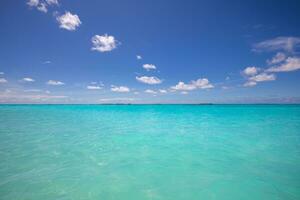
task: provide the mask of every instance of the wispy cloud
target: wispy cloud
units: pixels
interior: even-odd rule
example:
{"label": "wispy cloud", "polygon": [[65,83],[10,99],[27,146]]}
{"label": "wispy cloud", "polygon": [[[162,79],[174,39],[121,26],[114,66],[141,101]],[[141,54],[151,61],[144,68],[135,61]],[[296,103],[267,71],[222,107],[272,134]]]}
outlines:
{"label": "wispy cloud", "polygon": [[257,75],[256,75],[249,78],[250,81],[261,82],[267,81],[271,81],[276,80],[276,76],[273,74],[262,73]]}
{"label": "wispy cloud", "polygon": [[140,77],[136,77],[136,80],[143,83],[152,85],[154,84],[158,84],[163,83],[161,82],[163,81],[158,78],[154,76],[149,76],[151,77],[146,76],[142,76]]}
{"label": "wispy cloud", "polygon": [[276,38],[260,42],[254,45],[253,51],[280,51],[293,52],[296,48],[300,47],[300,38],[298,37],[278,37]]}
{"label": "wispy cloud", "polygon": [[47,13],[48,10],[47,9],[46,3],[42,2],[41,2],[38,0],[29,0],[27,3],[27,5],[31,6],[29,7],[34,7],[38,10],[42,12]]}
{"label": "wispy cloud", "polygon": [[99,90],[103,88],[97,85],[89,85],[88,84],[87,89],[92,90]]}
{"label": "wispy cloud", "polygon": [[111,51],[117,47],[118,43],[114,36],[111,36],[106,34],[104,35],[97,35],[93,36],[91,40],[93,45],[92,50],[98,51],[101,52],[107,52]]}
{"label": "wispy cloud", "polygon": [[244,85],[246,87],[251,87],[257,85],[258,82],[271,81],[277,80],[274,73],[295,71],[300,69],[300,57],[294,56],[298,54],[294,51],[300,47],[300,37],[278,37],[273,39],[272,39],[261,42],[254,45],[254,50],[259,51],[280,51],[275,54],[272,58],[266,61],[269,66],[266,68],[248,67],[244,69],[243,74],[246,75],[247,81]]}
{"label": "wispy cloud", "polygon": [[44,61],[43,64],[50,64],[52,62],[48,60],[46,61]]}
{"label": "wispy cloud", "polygon": [[157,94],[157,92],[153,90],[149,89],[145,90],[145,93],[153,94]]}
{"label": "wispy cloud", "polygon": [[144,64],[143,67],[145,69],[148,71],[151,70],[155,70],[156,68],[156,66],[152,64]]}
{"label": "wispy cloud", "polygon": [[79,18],[78,15],[70,13],[71,12],[66,11],[65,14],[62,15],[57,17],[56,20],[58,21],[59,25],[60,28],[65,29],[71,31],[73,31],[77,29],[80,25],[82,23]]}
{"label": "wispy cloud", "polygon": [[273,66],[267,69],[266,71],[269,72],[288,72],[298,70],[300,69],[300,58],[298,57],[288,57],[283,63],[276,66]]}
{"label": "wispy cloud", "polygon": [[248,77],[248,79],[246,83],[243,85],[246,87],[251,87],[257,85],[257,81],[258,82],[273,81],[276,80],[276,76],[273,74],[268,74],[264,72],[253,76]]}
{"label": "wispy cloud", "polygon": [[128,87],[124,86],[112,86],[111,89],[111,91],[115,92],[119,92],[123,93],[130,92],[130,89]]}
{"label": "wispy cloud", "polygon": [[58,0],[46,0],[47,4],[52,5],[58,5],[59,4]]}
{"label": "wispy cloud", "polygon": [[136,58],[139,60],[143,59],[142,58],[142,56],[140,55],[136,55]]}
{"label": "wispy cloud", "polygon": [[4,78],[0,78],[0,83],[7,83],[8,81]]}
{"label": "wispy cloud", "polygon": [[182,91],[181,94],[185,95],[190,94],[186,91]]}
{"label": "wispy cloud", "polygon": [[57,86],[65,85],[66,84],[60,81],[53,80],[49,80],[46,84],[50,85]]}
{"label": "wispy cloud", "polygon": [[0,75],[4,75],[4,72],[0,72]]}
{"label": "wispy cloud", "polygon": [[243,86],[246,87],[252,87],[258,84],[254,81],[247,81],[246,84],[245,82]]}
{"label": "wispy cloud", "polygon": [[248,76],[250,76],[254,75],[258,73],[259,68],[252,66],[254,67],[248,67],[243,70],[243,73]]}
{"label": "wispy cloud", "polygon": [[159,89],[160,94],[161,93],[165,93],[163,94],[167,93],[167,90],[163,89]]}
{"label": "wispy cloud", "polygon": [[35,8],[40,11],[46,13],[48,12],[48,6],[51,5],[59,5],[58,0],[28,0],[27,3],[27,5],[33,8]]}
{"label": "wispy cloud", "polygon": [[38,92],[42,92],[42,90],[40,89],[27,89],[23,91],[26,92],[34,92],[32,93]]}
{"label": "wispy cloud", "polygon": [[278,52],[272,59],[268,60],[267,61],[268,64],[270,65],[279,63],[285,60],[286,59],[286,55],[284,53]]}
{"label": "wispy cloud", "polygon": [[20,81],[25,82],[34,82],[35,80],[31,78],[27,77],[24,78]]}
{"label": "wispy cloud", "polygon": [[187,84],[181,81],[176,85],[171,87],[172,90],[187,91],[189,91],[197,89],[209,89],[214,87],[209,81],[209,80],[205,78],[201,78],[194,81],[194,80]]}
{"label": "wispy cloud", "polygon": [[51,103],[64,102],[68,99],[68,96],[62,95],[58,95],[40,94],[36,94],[28,92],[27,93],[21,92],[15,92],[8,90],[4,92],[0,92],[0,103],[43,103],[47,102]]}
{"label": "wispy cloud", "polygon": [[27,5],[32,6],[38,6],[39,2],[39,0],[28,0]]}

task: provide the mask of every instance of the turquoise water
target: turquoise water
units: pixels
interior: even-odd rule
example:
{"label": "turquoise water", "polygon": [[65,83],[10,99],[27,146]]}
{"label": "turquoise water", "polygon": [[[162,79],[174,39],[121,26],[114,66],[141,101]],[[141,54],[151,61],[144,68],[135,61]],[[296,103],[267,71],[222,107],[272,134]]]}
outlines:
{"label": "turquoise water", "polygon": [[2,105],[0,109],[0,200],[51,200],[55,199],[76,200],[100,199],[107,200],[141,200],[145,199],[182,200],[217,199],[240,200],[282,199],[287,200],[300,199],[300,105],[204,105],[200,106],[186,105],[69,105]]}

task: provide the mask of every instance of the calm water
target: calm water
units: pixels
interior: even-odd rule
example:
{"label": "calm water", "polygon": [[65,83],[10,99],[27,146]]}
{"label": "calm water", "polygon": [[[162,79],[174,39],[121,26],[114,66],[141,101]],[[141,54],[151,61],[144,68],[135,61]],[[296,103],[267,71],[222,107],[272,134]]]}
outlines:
{"label": "calm water", "polygon": [[223,199],[234,200],[253,200],[300,199],[300,106],[292,105],[287,106],[273,105],[216,105],[212,106],[170,105],[103,106],[91,105],[82,106],[76,105],[42,105],[38,106],[22,105],[17,106],[0,106],[0,200],[48,200],[59,199],[86,200],[90,199],[105,200],[137,200],[150,199],[173,200]]}

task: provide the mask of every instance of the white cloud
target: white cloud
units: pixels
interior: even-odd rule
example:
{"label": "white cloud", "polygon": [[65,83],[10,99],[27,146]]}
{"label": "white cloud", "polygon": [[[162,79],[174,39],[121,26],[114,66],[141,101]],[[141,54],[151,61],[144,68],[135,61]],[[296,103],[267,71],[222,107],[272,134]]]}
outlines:
{"label": "white cloud", "polygon": [[57,86],[63,85],[66,84],[60,81],[52,80],[50,80],[45,84]]}
{"label": "white cloud", "polygon": [[197,87],[193,84],[185,84],[185,83],[181,81],[176,85],[171,87],[171,89],[178,90],[183,90],[188,91],[197,89],[195,88]]}
{"label": "white cloud", "polygon": [[286,55],[284,53],[278,52],[271,60],[267,60],[267,63],[270,65],[279,63],[285,60],[286,59]]}
{"label": "white cloud", "polygon": [[300,69],[300,58],[298,57],[288,57],[285,61],[285,62],[277,66],[270,67],[270,68],[265,71],[269,72],[285,72],[294,71]]}
{"label": "white cloud", "polygon": [[257,83],[254,81],[249,81],[245,83],[244,86],[245,87],[252,87],[256,85]]}
{"label": "white cloud", "polygon": [[4,75],[4,72],[0,72],[0,75]]}
{"label": "white cloud", "polygon": [[118,86],[120,87],[116,86],[112,86],[111,89],[111,91],[115,92],[119,92],[123,93],[126,92],[130,92],[130,89],[128,87],[124,86]]}
{"label": "white cloud", "polygon": [[88,84],[87,89],[92,90],[98,90],[102,89],[102,87],[95,85],[89,85]]}
{"label": "white cloud", "polygon": [[159,89],[159,92],[162,93],[167,93],[167,90],[163,89]]}
{"label": "white cloud", "polygon": [[254,45],[254,50],[257,51],[264,51],[262,50],[270,51],[283,50],[288,52],[292,52],[297,48],[300,46],[300,38],[298,37],[279,37],[272,39],[261,42]]}
{"label": "white cloud", "polygon": [[157,94],[157,92],[153,90],[149,89],[145,90],[145,93],[153,94]]}
{"label": "white cloud", "polygon": [[26,77],[21,80],[24,82],[34,82],[35,80],[31,78],[27,77]]}
{"label": "white cloud", "polygon": [[42,12],[47,13],[48,10],[46,4],[45,3],[41,3],[37,6],[37,10],[41,11]]}
{"label": "white cloud", "polygon": [[81,22],[78,16],[78,15],[70,13],[71,12],[66,11],[64,15],[58,16],[56,19],[59,23],[60,24],[59,27],[67,30],[72,31],[76,30],[76,28],[80,26]]}
{"label": "white cloud", "polygon": [[46,0],[47,4],[50,5],[58,5],[58,0]]}
{"label": "white cloud", "polygon": [[29,0],[27,3],[27,5],[34,7],[38,6],[39,4],[39,0]]}
{"label": "white cloud", "polygon": [[139,60],[143,59],[142,58],[142,56],[138,55],[136,55],[136,58]]}
{"label": "white cloud", "polygon": [[171,89],[175,90],[184,91],[189,91],[197,89],[209,89],[215,87],[211,84],[210,84],[208,79],[204,78],[203,79],[199,79],[195,81],[192,81],[188,84],[185,83],[181,81],[176,85],[171,87]]}
{"label": "white cloud", "polygon": [[208,79],[204,78],[203,79],[199,79],[195,81],[192,81],[192,85],[193,83],[197,88],[202,89],[209,89],[215,87],[211,84],[210,84]]}
{"label": "white cloud", "polygon": [[44,61],[43,64],[50,64],[52,62],[48,60],[49,61]]}
{"label": "white cloud", "polygon": [[258,73],[259,68],[252,66],[254,67],[248,67],[243,70],[243,73],[248,76],[250,76],[254,75]]}
{"label": "white cloud", "polygon": [[263,73],[259,74],[249,78],[250,81],[260,82],[267,81],[272,81],[276,79],[276,76],[273,74],[272,74]]}
{"label": "white cloud", "polygon": [[144,64],[143,67],[145,69],[148,71],[153,69],[154,71],[156,68],[156,66],[152,64]]}
{"label": "white cloud", "polygon": [[95,85],[93,86],[97,85],[102,88],[102,87],[105,85],[101,82],[92,81],[91,83],[90,81],[90,85]]}
{"label": "white cloud", "polygon": [[257,75],[256,75],[249,78],[248,81],[243,85],[246,86],[255,86],[257,82],[273,81],[276,80],[276,76],[273,74],[262,73]]}
{"label": "white cloud", "polygon": [[31,7],[35,7],[38,10],[42,12],[47,13],[48,9],[47,8],[48,5],[58,5],[58,0],[28,0],[27,3],[27,5]]}
{"label": "white cloud", "polygon": [[276,76],[273,74],[268,74],[264,72],[263,72],[259,74],[257,73],[262,69],[252,66],[254,67],[248,67],[243,70],[243,74],[245,74],[246,75],[248,80],[247,81],[244,85],[246,87],[251,87],[257,85],[257,82],[271,81],[276,80]]}
{"label": "white cloud", "polygon": [[150,77],[146,76],[142,76],[140,77],[136,77],[136,80],[143,83],[148,84],[152,84],[150,85],[154,84],[158,84],[162,83],[162,79],[161,81],[159,78],[152,76]]}
{"label": "white cloud", "polygon": [[189,93],[186,91],[182,91],[181,94],[186,95]]}
{"label": "white cloud", "polygon": [[245,83],[244,86],[245,87],[251,87],[256,85],[258,84],[254,81],[249,81]]}
{"label": "white cloud", "polygon": [[8,81],[4,78],[0,78],[0,83],[7,83]]}
{"label": "white cloud", "polygon": [[26,89],[28,90],[24,90],[24,92],[42,92],[42,90],[38,89]]}
{"label": "white cloud", "polygon": [[106,52],[111,51],[116,48],[118,43],[114,36],[110,36],[106,34],[104,35],[97,35],[93,36],[91,40],[93,45],[92,50],[95,50],[101,52]]}
{"label": "white cloud", "polygon": [[224,86],[220,87],[224,90],[226,90],[230,88],[227,86]]}

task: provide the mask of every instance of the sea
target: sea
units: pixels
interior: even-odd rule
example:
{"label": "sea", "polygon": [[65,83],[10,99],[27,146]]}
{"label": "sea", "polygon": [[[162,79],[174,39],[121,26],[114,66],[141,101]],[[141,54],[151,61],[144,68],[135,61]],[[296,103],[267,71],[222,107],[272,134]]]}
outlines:
{"label": "sea", "polygon": [[0,105],[0,200],[157,200],[300,200],[300,105]]}

